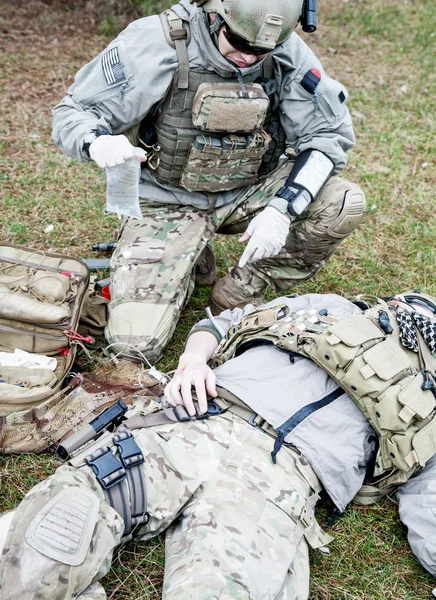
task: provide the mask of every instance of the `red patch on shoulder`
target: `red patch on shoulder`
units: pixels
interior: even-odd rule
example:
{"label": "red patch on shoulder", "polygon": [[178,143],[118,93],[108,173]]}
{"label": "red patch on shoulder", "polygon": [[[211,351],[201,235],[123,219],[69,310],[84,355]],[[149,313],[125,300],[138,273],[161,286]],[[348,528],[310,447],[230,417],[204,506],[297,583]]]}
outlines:
{"label": "red patch on shoulder", "polygon": [[309,71],[314,74],[317,78],[321,79],[321,72],[317,69],[314,68]]}

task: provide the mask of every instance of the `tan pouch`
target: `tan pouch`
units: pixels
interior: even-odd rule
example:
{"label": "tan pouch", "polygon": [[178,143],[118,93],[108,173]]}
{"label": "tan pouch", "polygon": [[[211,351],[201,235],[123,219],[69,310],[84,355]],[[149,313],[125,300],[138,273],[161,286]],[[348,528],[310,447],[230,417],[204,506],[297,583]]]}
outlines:
{"label": "tan pouch", "polygon": [[0,244],[0,351],[13,353],[16,348],[32,353],[55,357],[57,361],[57,367],[51,377],[44,378],[26,367],[18,368],[22,373],[9,374],[10,378],[3,377],[5,383],[0,385],[0,414],[9,415],[36,407],[49,398],[59,390],[74,361],[76,350],[75,338],[84,299],[89,282],[89,271],[86,265],[78,260],[67,256],[21,247]]}
{"label": "tan pouch", "polygon": [[223,82],[215,84],[201,83],[192,104],[192,117],[194,126],[202,131],[225,132],[252,132],[262,127],[267,115],[269,104],[269,98],[260,84],[245,84],[245,94],[238,83]]}

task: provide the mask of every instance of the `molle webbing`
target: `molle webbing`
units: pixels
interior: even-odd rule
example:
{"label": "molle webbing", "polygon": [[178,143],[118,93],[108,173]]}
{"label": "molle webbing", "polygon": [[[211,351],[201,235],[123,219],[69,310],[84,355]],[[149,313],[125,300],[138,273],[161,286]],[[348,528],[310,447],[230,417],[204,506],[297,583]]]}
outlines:
{"label": "molle webbing", "polygon": [[[400,341],[398,324],[391,308],[381,300],[376,300],[375,305],[361,313],[339,321],[313,311],[290,314],[287,305],[277,305],[272,308],[256,310],[248,315],[238,324],[232,327],[212,358],[211,365],[217,366],[233,357],[240,346],[248,340],[270,340],[279,348],[298,353],[311,359],[333,378],[354,401],[364,414],[379,436],[380,445],[375,466],[374,476],[385,480],[389,474],[389,485],[402,482],[424,465],[428,459],[436,453],[436,403],[434,389],[426,389],[425,381],[419,355],[403,347]],[[386,315],[391,327],[386,328]]]}
{"label": "molle webbing", "polygon": [[[155,172],[157,179],[163,183],[167,183],[171,185],[180,185],[181,176],[189,151],[197,136],[203,132],[194,127],[192,119],[192,105],[199,86],[203,83],[217,84],[226,81],[216,73],[191,68],[187,89],[180,89],[178,84],[180,75],[179,70],[175,73],[172,84],[161,110],[154,122],[157,136],[157,144],[161,150],[156,155],[159,161],[159,165]],[[244,83],[253,83],[259,73],[255,73],[250,76],[244,78]],[[216,134],[210,133],[208,135],[214,136]],[[217,133],[218,138],[222,135]]]}

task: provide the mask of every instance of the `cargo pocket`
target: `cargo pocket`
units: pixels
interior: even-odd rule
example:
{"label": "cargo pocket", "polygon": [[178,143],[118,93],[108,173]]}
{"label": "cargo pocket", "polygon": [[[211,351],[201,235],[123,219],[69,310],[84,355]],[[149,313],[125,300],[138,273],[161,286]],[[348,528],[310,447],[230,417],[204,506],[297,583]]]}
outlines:
{"label": "cargo pocket", "polygon": [[111,290],[112,299],[116,301],[121,298],[129,300],[139,300],[150,299],[156,296],[158,292],[156,284],[160,268],[165,252],[165,242],[158,240],[143,240],[139,237],[126,251],[123,256],[119,256],[119,261],[112,277]]}
{"label": "cargo pocket", "polygon": [[292,492],[282,500],[267,499],[259,520],[247,554],[247,558],[243,566],[245,576],[251,583],[251,592],[253,600],[263,600],[275,598],[281,589],[294,558],[297,547],[304,533],[304,529],[298,525],[301,513],[305,505],[305,499],[296,492]]}
{"label": "cargo pocket", "polygon": [[303,536],[312,548],[317,548],[328,544],[333,538],[323,533],[314,516],[313,511],[306,499],[296,492],[292,491],[287,494],[282,494],[280,499],[274,498],[268,498],[261,514],[253,537],[250,544],[247,558],[243,566],[245,577],[251,582],[250,591],[253,600],[263,600],[275,598],[281,589],[295,556],[297,547]]}

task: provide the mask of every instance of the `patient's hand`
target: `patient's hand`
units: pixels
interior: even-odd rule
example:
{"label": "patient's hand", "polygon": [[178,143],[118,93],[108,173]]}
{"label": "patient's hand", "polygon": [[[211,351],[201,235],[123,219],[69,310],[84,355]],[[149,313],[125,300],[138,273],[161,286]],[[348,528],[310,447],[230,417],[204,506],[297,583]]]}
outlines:
{"label": "patient's hand", "polygon": [[203,352],[188,352],[183,353],[179,360],[179,365],[172,379],[165,389],[165,395],[169,404],[173,406],[180,405],[184,405],[188,413],[192,416],[196,415],[192,397],[192,388],[194,388],[197,396],[200,412],[204,414],[207,410],[207,393],[213,397],[217,397],[216,386],[216,378],[214,373],[207,363]]}

